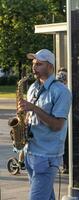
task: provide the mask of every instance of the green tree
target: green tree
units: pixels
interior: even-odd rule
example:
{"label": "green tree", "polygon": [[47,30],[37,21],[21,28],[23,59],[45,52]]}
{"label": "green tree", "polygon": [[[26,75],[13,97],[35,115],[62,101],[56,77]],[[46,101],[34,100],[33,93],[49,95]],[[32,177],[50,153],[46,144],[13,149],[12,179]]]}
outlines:
{"label": "green tree", "polygon": [[49,17],[47,18],[50,18],[51,21],[51,15],[52,17],[52,22],[56,22],[54,23],[66,21],[66,0],[48,0],[49,4],[48,6],[49,8]]}
{"label": "green tree", "polygon": [[9,69],[10,68],[17,72],[21,70],[23,66],[27,66],[27,70],[31,70],[28,67],[28,62],[26,58],[26,53],[29,52],[34,52],[40,49],[41,48],[48,48],[52,50],[52,35],[45,35],[35,34],[34,31],[34,26],[37,24],[53,23],[53,15],[56,23],[58,21],[60,17],[58,19],[58,15],[62,17],[61,18],[60,20],[64,20],[64,16],[59,6],[60,5],[58,0],[57,1],[53,0],[29,0],[31,1],[23,0],[1,0],[0,5],[0,65],[4,67],[5,69]]}

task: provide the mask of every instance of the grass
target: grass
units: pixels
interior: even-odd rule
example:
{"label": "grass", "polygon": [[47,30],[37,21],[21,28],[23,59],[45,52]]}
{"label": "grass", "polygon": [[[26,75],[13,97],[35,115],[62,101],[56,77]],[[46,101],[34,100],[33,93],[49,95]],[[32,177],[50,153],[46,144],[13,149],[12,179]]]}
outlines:
{"label": "grass", "polygon": [[8,86],[2,85],[4,86],[0,86],[0,98],[16,98],[16,86]]}

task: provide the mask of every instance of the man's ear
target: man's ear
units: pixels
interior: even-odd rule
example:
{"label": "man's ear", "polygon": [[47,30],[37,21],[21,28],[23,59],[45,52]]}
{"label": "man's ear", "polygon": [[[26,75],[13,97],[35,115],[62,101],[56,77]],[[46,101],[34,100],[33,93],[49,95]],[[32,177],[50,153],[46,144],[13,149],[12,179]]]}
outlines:
{"label": "man's ear", "polygon": [[54,72],[54,66],[53,65],[49,63],[49,69],[53,74]]}

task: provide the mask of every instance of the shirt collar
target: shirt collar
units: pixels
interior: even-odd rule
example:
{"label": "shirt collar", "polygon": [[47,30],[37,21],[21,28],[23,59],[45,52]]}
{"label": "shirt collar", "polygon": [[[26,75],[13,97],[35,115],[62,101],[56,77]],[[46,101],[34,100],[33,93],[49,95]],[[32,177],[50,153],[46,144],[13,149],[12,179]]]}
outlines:
{"label": "shirt collar", "polygon": [[[46,81],[44,83],[43,87],[47,90],[53,81],[56,80],[55,76],[54,75],[50,75]],[[39,89],[39,84],[37,79],[35,82],[36,87]]]}
{"label": "shirt collar", "polygon": [[54,75],[50,75],[48,79],[46,80],[44,84],[44,88],[47,90],[53,81],[56,80],[55,76]]}

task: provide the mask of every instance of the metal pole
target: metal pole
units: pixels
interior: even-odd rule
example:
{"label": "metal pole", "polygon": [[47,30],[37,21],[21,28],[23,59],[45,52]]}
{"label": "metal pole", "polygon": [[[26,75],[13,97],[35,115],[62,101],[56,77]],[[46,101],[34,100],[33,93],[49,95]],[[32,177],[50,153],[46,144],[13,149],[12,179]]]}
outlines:
{"label": "metal pole", "polygon": [[[72,62],[71,47],[71,0],[67,0],[67,62],[68,78],[68,87],[72,93]],[[72,105],[71,107],[68,120],[68,124],[69,138],[69,195],[72,196],[71,191],[72,186],[73,188],[73,137],[72,132],[73,134],[72,127]]]}
{"label": "metal pole", "polygon": [[0,189],[0,200],[1,200],[1,187]]}

